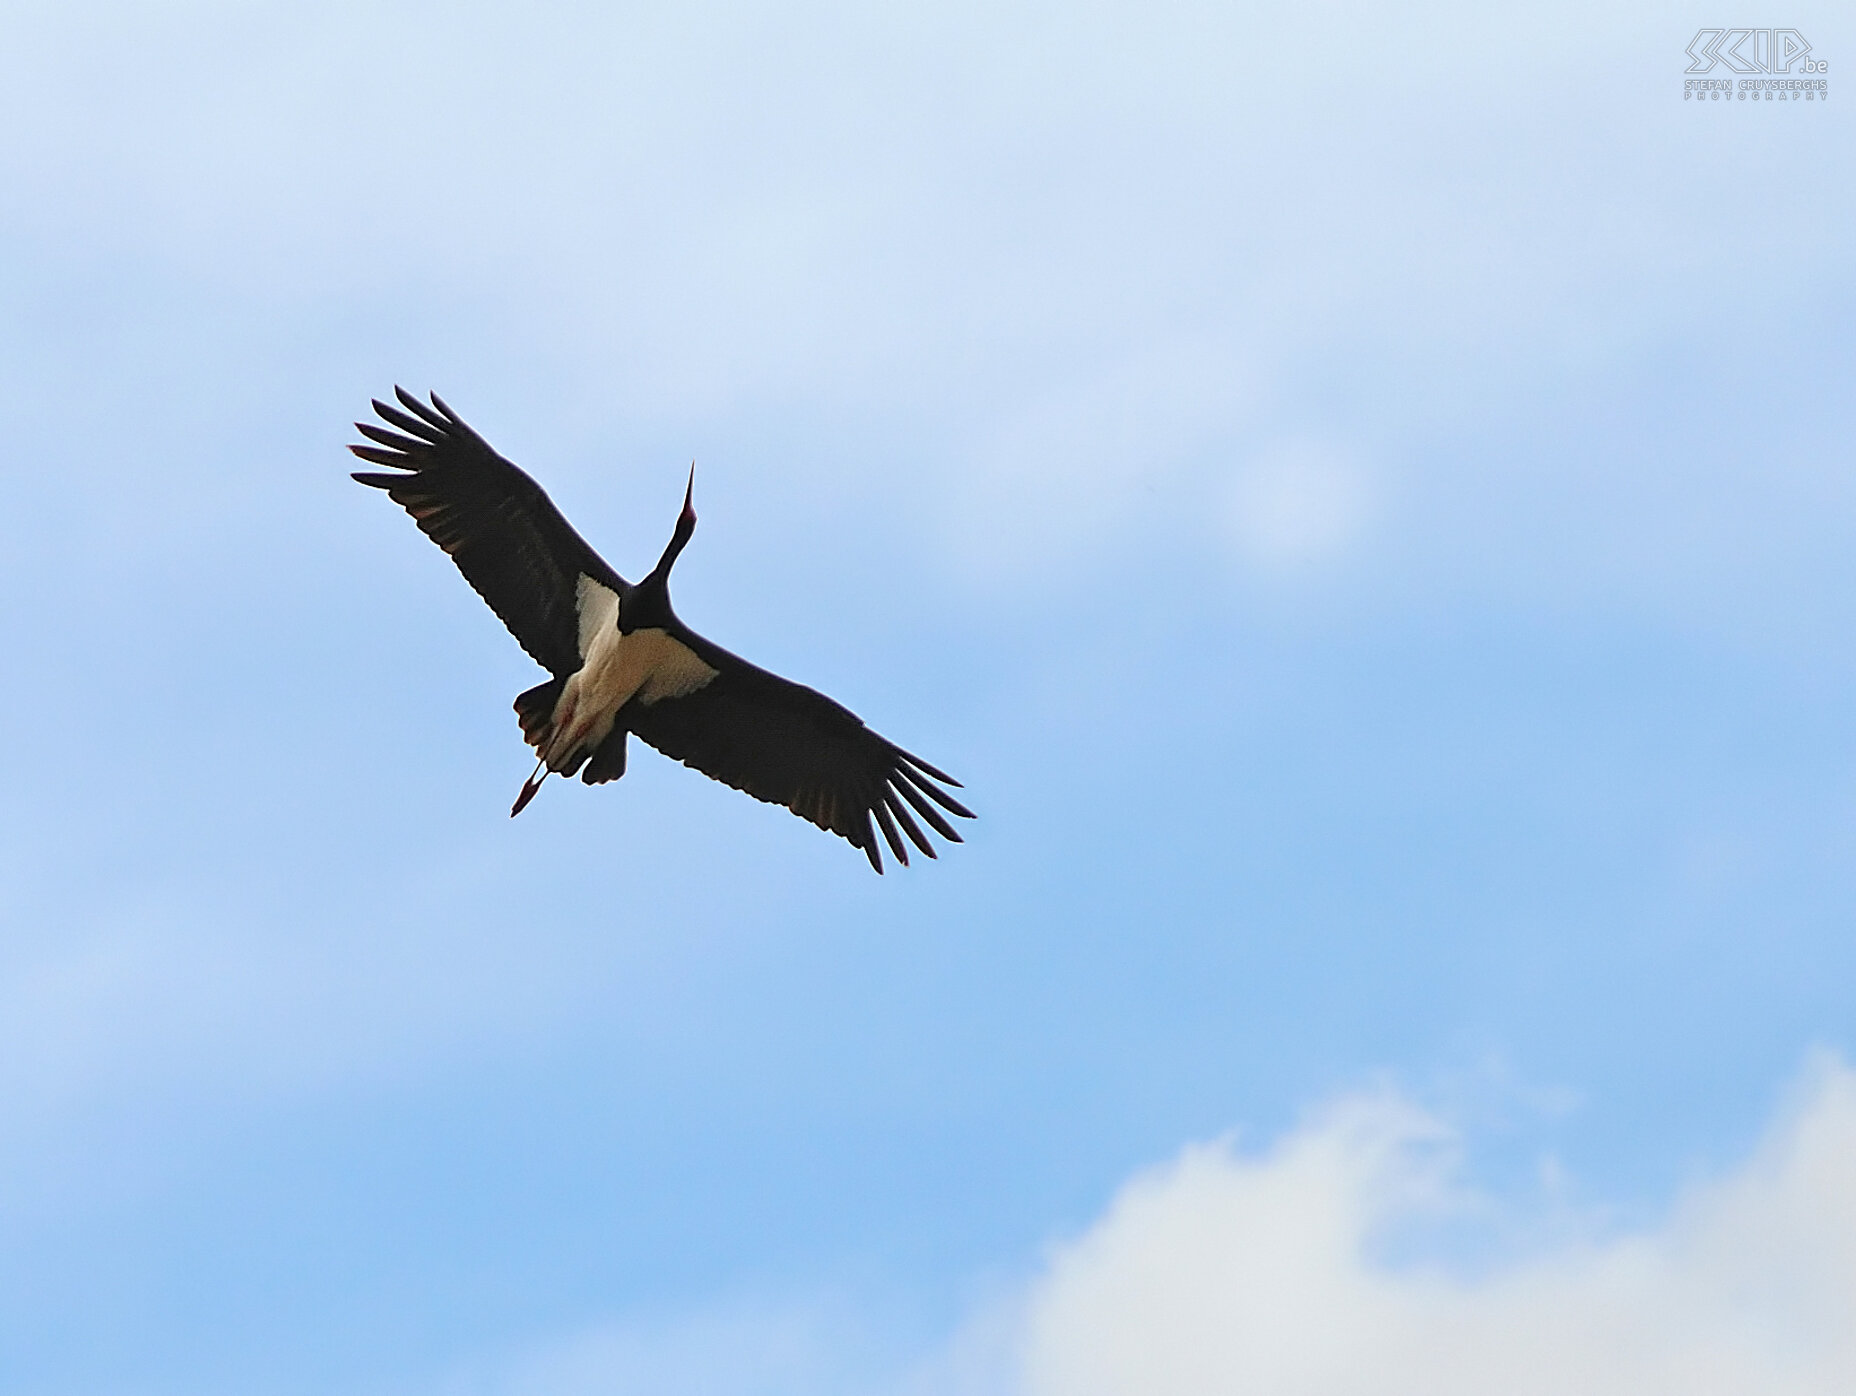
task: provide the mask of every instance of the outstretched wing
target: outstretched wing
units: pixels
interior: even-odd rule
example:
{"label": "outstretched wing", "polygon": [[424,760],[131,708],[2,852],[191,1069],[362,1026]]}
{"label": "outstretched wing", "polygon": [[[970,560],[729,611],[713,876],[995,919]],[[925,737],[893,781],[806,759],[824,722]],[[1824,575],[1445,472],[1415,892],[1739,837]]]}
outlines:
{"label": "outstretched wing", "polygon": [[560,679],[579,669],[578,584],[582,574],[617,592],[627,585],[581,538],[532,478],[498,454],[434,393],[429,407],[396,385],[395,393],[405,412],[374,400],[374,410],[399,433],[363,422],[355,426],[376,445],[348,447],[359,458],[406,473],[354,473],[356,481],[386,491],[453,560],[464,576],[531,656]]}
{"label": "outstretched wing", "polygon": [[920,851],[932,858],[936,852],[910,810],[948,841],[963,841],[941,811],[969,819],[974,815],[940,786],[960,783],[870,730],[854,714],[818,692],[761,670],[699,639],[696,652],[719,671],[710,683],[685,695],[628,707],[622,720],[637,736],[664,754],[763,801],[779,804],[864,851],[875,871],[884,871],[872,820],[898,860],[907,866],[908,853],[897,826]]}

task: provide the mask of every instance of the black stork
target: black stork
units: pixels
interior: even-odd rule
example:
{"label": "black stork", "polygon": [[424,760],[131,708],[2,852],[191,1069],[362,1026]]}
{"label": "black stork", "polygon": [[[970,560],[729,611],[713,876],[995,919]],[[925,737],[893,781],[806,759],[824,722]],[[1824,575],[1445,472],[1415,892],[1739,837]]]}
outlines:
{"label": "black stork", "polygon": [[519,815],[551,771],[595,785],[624,775],[629,732],[662,753],[763,801],[779,804],[861,849],[879,875],[883,866],[872,818],[899,862],[909,862],[901,831],[926,856],[937,856],[910,809],[948,841],[962,841],[942,811],[968,819],[973,814],[940,786],[960,783],[867,728],[855,714],[816,691],[754,666],[689,629],[676,615],[669,597],[670,570],[694,532],[693,467],[673,536],[653,570],[639,584],[628,583],[581,538],[533,479],[495,451],[434,393],[429,406],[396,386],[404,412],[375,399],[373,408],[397,433],[366,422],[355,425],[374,445],[350,445],[354,455],[400,473],[356,472],[355,481],[387,492],[445,552],[527,652],[552,675],[513,703],[525,738],[540,758],[510,812]]}

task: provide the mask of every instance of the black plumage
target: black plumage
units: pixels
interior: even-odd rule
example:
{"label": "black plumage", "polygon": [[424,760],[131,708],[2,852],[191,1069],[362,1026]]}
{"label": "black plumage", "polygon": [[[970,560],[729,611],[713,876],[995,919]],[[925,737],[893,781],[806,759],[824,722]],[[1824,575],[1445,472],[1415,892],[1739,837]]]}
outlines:
{"label": "black plumage", "polygon": [[676,616],[667,592],[670,569],[695,528],[690,489],[670,544],[655,569],[636,585],[627,582],[580,537],[532,478],[497,453],[434,393],[429,406],[396,386],[400,409],[375,400],[375,412],[398,431],[356,423],[373,445],[352,445],[354,454],[395,473],[356,472],[353,479],[387,492],[454,561],[467,580],[551,678],[518,696],[515,705],[525,738],[541,758],[511,813],[519,813],[550,771],[598,784],[624,774],[626,733],[633,733],[660,752],[761,800],[781,805],[860,848],[879,874],[883,868],[877,833],[905,866],[910,843],[931,858],[936,851],[917,819],[947,840],[961,841],[948,816],[973,817],[944,787],[960,783],[872,731],[853,713],[824,695],[760,669],[692,631]]}

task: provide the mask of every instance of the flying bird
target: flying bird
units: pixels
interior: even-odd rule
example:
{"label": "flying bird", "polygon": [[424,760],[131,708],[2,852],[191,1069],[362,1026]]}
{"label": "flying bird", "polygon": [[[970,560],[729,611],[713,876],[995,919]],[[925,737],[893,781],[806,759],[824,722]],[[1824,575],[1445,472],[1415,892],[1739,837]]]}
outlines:
{"label": "flying bird", "polygon": [[651,573],[629,584],[582,539],[532,478],[494,450],[434,393],[429,406],[396,385],[401,410],[375,400],[374,411],[397,432],[367,422],[355,425],[374,445],[350,445],[353,454],[396,473],[355,472],[355,481],[386,491],[447,554],[528,654],[552,675],[513,702],[524,738],[539,756],[510,813],[520,814],[551,772],[598,784],[624,775],[630,733],[658,751],[762,801],[779,804],[862,850],[879,875],[884,869],[876,829],[900,863],[908,864],[907,841],[932,859],[936,851],[910,811],[949,842],[962,841],[946,814],[972,819],[972,813],[943,788],[960,782],[870,730],[856,715],[823,694],[756,667],[686,627],[670,605],[669,573],[694,532],[693,466],[672,538]]}

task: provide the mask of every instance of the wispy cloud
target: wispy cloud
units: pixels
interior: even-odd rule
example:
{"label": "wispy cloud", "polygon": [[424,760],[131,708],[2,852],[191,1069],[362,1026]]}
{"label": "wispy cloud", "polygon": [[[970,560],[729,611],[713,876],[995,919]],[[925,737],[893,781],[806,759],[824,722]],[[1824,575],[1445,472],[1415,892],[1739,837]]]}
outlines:
{"label": "wispy cloud", "polygon": [[616,1323],[599,1326],[521,1356],[496,1386],[508,1396],[628,1396],[671,1391],[729,1393],[750,1391],[765,1396],[847,1390],[847,1380],[855,1369],[859,1333],[827,1304],[772,1306],[736,1304],[684,1316],[667,1323]]}
{"label": "wispy cloud", "polygon": [[1289,438],[1264,451],[1239,472],[1232,484],[1231,521],[1242,556],[1254,567],[1268,573],[1294,572],[1339,559],[1370,522],[1372,495],[1368,473],[1352,453],[1330,441],[1306,437]]}
{"label": "wispy cloud", "polygon": [[[1219,537],[1223,481],[1284,439],[1342,434],[1374,461],[1414,553],[1457,575],[1528,566],[1646,590],[1744,555],[1750,518],[1772,558],[1823,531],[1823,504],[1848,505],[1815,440],[1769,398],[1660,404],[1659,357],[1682,360],[1743,336],[1769,362],[1813,347],[1796,322],[1848,283],[1841,153],[1816,110],[1788,122],[1702,127],[1678,97],[1683,29],[1594,4],[1524,19],[1439,3],[1415,19],[1342,4],[1289,16],[1185,4],[1085,7],[1055,25],[1040,7],[947,7],[880,24],[826,6],[698,8],[675,24],[549,8],[515,26],[490,13],[435,29],[412,10],[367,11],[368,44],[352,43],[354,26],[201,4],[180,24],[135,18],[80,37],[54,25],[18,38],[0,110],[48,139],[0,141],[1,196],[34,258],[158,256],[175,274],[238,285],[254,304],[370,303],[395,324],[395,361],[438,366],[459,388],[551,372],[550,415],[696,425],[766,408],[885,425],[835,468],[901,483],[927,473],[923,518],[981,560],[1027,569],[1121,546],[1131,488],[1168,488]],[[1641,376],[1629,402],[1594,410],[1661,423],[1634,441],[1615,419],[1592,441],[1531,457],[1529,407],[1542,396],[1598,395],[1621,375]],[[1764,459],[1715,459],[1665,420],[1684,409],[1778,444]],[[1303,492],[1236,539],[1240,549],[1307,553],[1312,516]],[[1696,215],[1743,204],[1747,169],[1801,195],[1794,217]],[[926,443],[927,465],[870,469],[883,438]],[[508,345],[509,363],[485,363],[482,337]]]}

